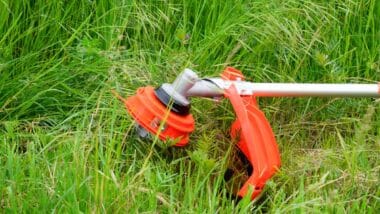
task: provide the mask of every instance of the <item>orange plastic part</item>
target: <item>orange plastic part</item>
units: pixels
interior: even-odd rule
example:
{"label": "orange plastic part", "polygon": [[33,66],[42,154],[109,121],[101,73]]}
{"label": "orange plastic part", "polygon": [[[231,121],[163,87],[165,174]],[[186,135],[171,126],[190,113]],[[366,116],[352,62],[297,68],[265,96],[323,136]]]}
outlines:
{"label": "orange plastic part", "polygon": [[230,101],[236,114],[237,118],[232,125],[231,130],[231,137],[238,140],[237,146],[238,146],[253,167],[253,172],[238,192],[238,196],[243,197],[247,194],[250,186],[254,189],[251,197],[252,200],[260,194],[265,185],[266,181],[272,177],[278,170],[281,164],[280,161],[280,155],[272,129],[263,112],[258,108],[255,97],[251,96],[240,96],[233,84],[229,89],[225,90],[225,95]]}
{"label": "orange plastic part", "polygon": [[[130,97],[124,101],[126,107],[129,112],[136,121],[140,125],[148,131],[154,135],[158,135],[161,140],[174,139],[179,141],[174,146],[184,146],[188,143],[189,139],[189,135],[194,129],[194,120],[192,115],[190,114],[183,116],[172,112],[164,105],[158,100],[155,94],[153,86],[146,86],[138,89],[136,95]],[[162,127],[160,123],[164,123]]]}
{"label": "orange plastic part", "polygon": [[232,67],[226,67],[226,69],[222,72],[221,77],[222,79],[227,80],[232,80],[234,81],[239,80],[243,80],[245,79],[244,76],[241,71]]}

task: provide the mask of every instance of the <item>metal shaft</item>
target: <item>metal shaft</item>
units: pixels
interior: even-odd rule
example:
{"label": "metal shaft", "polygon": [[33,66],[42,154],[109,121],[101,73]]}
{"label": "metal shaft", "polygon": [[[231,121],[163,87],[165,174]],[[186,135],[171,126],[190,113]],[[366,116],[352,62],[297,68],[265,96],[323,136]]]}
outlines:
{"label": "metal shaft", "polygon": [[214,97],[223,95],[223,91],[231,86],[231,84],[234,84],[237,90],[240,95],[250,95],[266,97],[290,97],[313,96],[347,97],[380,97],[380,84],[328,84],[306,83],[254,83],[242,81],[230,81],[219,78],[212,78],[208,79],[203,79],[196,82],[192,88],[187,92],[187,96],[191,96]]}

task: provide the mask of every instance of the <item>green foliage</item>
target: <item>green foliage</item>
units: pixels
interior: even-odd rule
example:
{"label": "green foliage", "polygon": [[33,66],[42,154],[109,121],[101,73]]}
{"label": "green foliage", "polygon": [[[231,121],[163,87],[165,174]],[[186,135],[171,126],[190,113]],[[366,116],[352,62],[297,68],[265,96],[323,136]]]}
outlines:
{"label": "green foliage", "polygon": [[288,212],[330,212],[377,213],[380,208],[379,170],[380,130],[379,102],[369,99],[337,99],[324,98],[260,99],[259,103],[271,122],[282,154],[282,170],[269,182],[261,198],[253,203],[244,198],[239,205],[228,198],[228,188],[223,180],[223,174],[235,156],[234,149],[228,137],[228,128],[234,117],[230,106],[226,102],[214,103],[208,100],[192,99],[192,111],[197,122],[196,130],[191,137],[191,145],[185,148],[169,148],[157,141],[153,147],[151,142],[138,139],[134,131],[134,123],[122,104],[112,95],[111,90],[116,90],[124,96],[131,96],[138,87],[172,81],[186,66],[195,69],[202,76],[216,76],[227,64],[242,69],[248,80],[259,82],[373,82],[380,81],[380,2],[375,0],[295,1],[236,1],[232,0],[160,1],[50,1],[2,0],[0,4],[0,210],[7,212],[160,212],[164,213],[185,212],[191,213]]}

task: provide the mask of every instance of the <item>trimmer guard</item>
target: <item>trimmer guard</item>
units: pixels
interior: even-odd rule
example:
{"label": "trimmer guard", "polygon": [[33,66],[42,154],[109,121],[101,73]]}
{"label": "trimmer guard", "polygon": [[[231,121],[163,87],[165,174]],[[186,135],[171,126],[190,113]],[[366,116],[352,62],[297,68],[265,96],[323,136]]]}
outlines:
{"label": "trimmer guard", "polygon": [[[267,180],[271,178],[278,170],[280,166],[280,155],[272,129],[264,114],[258,107],[254,96],[240,96],[235,86],[231,84],[231,87],[225,90],[225,97],[229,99],[238,118],[233,123],[231,127],[231,137],[237,140],[237,145],[238,147],[246,157],[253,168],[253,172],[237,194],[242,197],[249,193],[249,187],[251,186],[253,191],[251,197],[252,200],[260,194]],[[233,80],[237,77],[242,78],[241,72],[232,68],[228,68],[222,73],[222,78]],[[229,75],[226,75],[227,71]]]}

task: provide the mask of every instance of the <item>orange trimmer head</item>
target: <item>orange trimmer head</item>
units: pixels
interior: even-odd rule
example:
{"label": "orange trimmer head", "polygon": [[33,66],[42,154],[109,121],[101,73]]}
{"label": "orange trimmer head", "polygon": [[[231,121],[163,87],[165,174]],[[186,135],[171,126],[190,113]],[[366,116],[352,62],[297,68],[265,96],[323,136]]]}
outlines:
{"label": "orange trimmer head", "polygon": [[185,146],[189,140],[189,135],[194,129],[194,120],[192,115],[187,113],[182,115],[169,110],[167,106],[159,100],[153,87],[147,86],[138,89],[136,95],[132,96],[125,100],[125,105],[128,111],[137,122],[140,136],[144,137],[149,134],[157,135],[162,140],[172,139],[177,140],[175,146]]}
{"label": "orange trimmer head", "polygon": [[273,97],[288,96],[363,96],[380,97],[380,84],[308,84],[286,83],[253,83],[244,81],[243,73],[233,67],[227,67],[222,73],[220,78],[206,78],[200,79],[191,69],[185,69],[172,84],[166,83],[157,88],[149,86],[138,89],[136,95],[130,97],[124,101],[127,109],[137,123],[138,133],[141,137],[156,136],[162,140],[174,140],[176,146],[185,146],[189,141],[189,136],[194,129],[194,120],[190,112],[190,104],[189,97],[223,97],[229,99],[236,114],[236,118],[231,127],[231,136],[252,167],[253,171],[247,180],[236,194],[240,197],[244,197],[251,191],[250,199],[255,199],[262,191],[267,181],[280,169],[280,155],[272,129],[264,114],[259,108],[256,102],[256,96]]}

